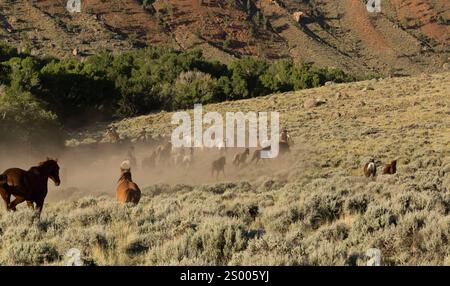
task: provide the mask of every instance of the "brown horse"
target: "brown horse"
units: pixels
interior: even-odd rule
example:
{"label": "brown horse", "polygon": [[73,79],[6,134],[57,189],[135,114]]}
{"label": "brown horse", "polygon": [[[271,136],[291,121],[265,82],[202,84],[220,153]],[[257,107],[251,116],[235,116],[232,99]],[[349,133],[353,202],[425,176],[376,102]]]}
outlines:
{"label": "brown horse", "polygon": [[250,152],[249,153],[249,148],[246,148],[244,151],[244,152],[236,154],[233,160],[233,165],[237,167],[244,164],[245,163]]}
{"label": "brown horse", "polygon": [[[271,146],[270,145],[260,149],[256,150],[253,154],[252,158],[250,162],[252,162],[256,160],[256,164],[258,164],[259,160],[264,159],[262,156],[262,151],[269,151],[271,150]],[[279,142],[279,155],[290,152],[290,145],[286,142]]]}
{"label": "brown horse", "polygon": [[376,170],[377,172],[376,165],[374,159],[372,159],[367,163],[366,163],[363,169],[364,175],[367,177],[373,177],[373,179],[376,175]]}
{"label": "brown horse", "polygon": [[[37,210],[41,213],[48,190],[48,179],[50,179],[54,182],[56,186],[60,185],[58,160],[48,159],[46,161],[42,162],[37,166],[32,167],[27,171],[17,168],[12,168],[5,171],[0,177],[0,194],[4,201],[7,209],[8,210],[16,211],[16,206],[26,200],[29,207],[34,208],[34,203],[36,204]],[[14,201],[10,202],[11,194],[15,197]]]}
{"label": "brown horse", "polygon": [[226,158],[227,157],[223,156],[218,159],[212,162],[211,174],[213,177],[215,172],[216,174],[216,180],[218,177],[220,172],[222,172],[225,177],[225,170]]}
{"label": "brown horse", "polygon": [[385,164],[383,171],[383,174],[395,174],[396,172],[396,170],[397,160],[393,160],[390,164]]}
{"label": "brown horse", "polygon": [[251,161],[250,161],[251,163],[256,160],[256,164],[258,164],[258,162],[262,159],[263,159],[261,155],[262,153],[262,151],[270,151],[271,146],[266,146],[268,147],[265,147],[261,149],[255,150],[252,157]]}
{"label": "brown horse", "polygon": [[116,196],[118,201],[122,203],[129,203],[138,204],[140,200],[141,196],[141,192],[137,184],[132,181],[132,177],[130,169],[130,164],[128,161],[124,161],[121,166],[121,176],[118,182],[119,183],[116,190]]}

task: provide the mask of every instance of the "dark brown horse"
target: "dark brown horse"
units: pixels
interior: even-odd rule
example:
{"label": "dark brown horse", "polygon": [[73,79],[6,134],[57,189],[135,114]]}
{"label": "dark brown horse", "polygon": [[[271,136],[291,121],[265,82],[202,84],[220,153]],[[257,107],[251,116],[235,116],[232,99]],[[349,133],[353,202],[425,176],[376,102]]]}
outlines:
{"label": "dark brown horse", "polygon": [[[54,182],[56,186],[60,185],[58,160],[48,159],[46,161],[42,162],[37,166],[32,167],[27,171],[17,168],[12,168],[5,171],[0,177],[0,194],[4,201],[7,209],[8,210],[16,211],[16,206],[24,201],[27,201],[28,206],[34,208],[34,202],[39,213],[41,213],[48,190],[48,179],[50,179]],[[10,202],[11,194],[15,197],[14,201]]]}
{"label": "dark brown horse", "polygon": [[397,160],[393,160],[390,164],[385,164],[383,171],[383,174],[395,174],[396,172],[396,170]]}
{"label": "dark brown horse", "polygon": [[211,170],[211,174],[213,177],[215,172],[216,174],[216,178],[217,180],[221,171],[225,177],[225,170],[226,158],[225,156],[221,156],[220,158],[212,162]]}

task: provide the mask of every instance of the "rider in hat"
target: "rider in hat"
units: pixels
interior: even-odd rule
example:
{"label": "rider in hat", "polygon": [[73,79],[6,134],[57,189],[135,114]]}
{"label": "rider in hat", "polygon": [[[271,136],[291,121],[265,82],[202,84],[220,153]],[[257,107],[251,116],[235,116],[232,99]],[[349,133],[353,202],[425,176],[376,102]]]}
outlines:
{"label": "rider in hat", "polygon": [[139,134],[137,138],[137,140],[144,143],[147,142],[147,132],[146,128],[142,128],[142,129]]}
{"label": "rider in hat", "polygon": [[113,126],[109,128],[106,133],[106,137],[107,135],[114,144],[120,140],[120,137],[117,131],[117,127]]}
{"label": "rider in hat", "polygon": [[283,128],[282,132],[280,134],[280,142],[287,143],[293,143],[293,139],[292,138],[288,132],[289,131],[285,128]]}

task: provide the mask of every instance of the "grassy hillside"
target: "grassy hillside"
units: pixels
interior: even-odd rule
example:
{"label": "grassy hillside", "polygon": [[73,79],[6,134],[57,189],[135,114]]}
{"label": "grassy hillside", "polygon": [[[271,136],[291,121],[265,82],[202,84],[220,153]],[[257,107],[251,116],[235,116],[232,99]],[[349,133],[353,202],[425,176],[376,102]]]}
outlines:
{"label": "grassy hillside", "polygon": [[[382,255],[382,263],[388,265],[422,265],[431,264],[448,265],[450,261],[450,134],[450,73],[404,78],[396,78],[326,86],[321,88],[206,106],[205,110],[226,111],[275,110],[280,112],[282,121],[295,136],[295,143],[291,155],[258,166],[248,165],[237,171],[228,163],[226,167],[227,176],[218,181],[207,176],[211,157],[201,159],[190,169],[160,169],[150,172],[136,171],[134,178],[144,189],[141,203],[135,207],[118,205],[113,198],[120,153],[115,160],[109,161],[97,152],[89,155],[94,164],[78,166],[87,173],[96,174],[92,181],[108,176],[111,183],[107,188],[90,187],[80,191],[77,179],[70,180],[59,190],[50,190],[50,197],[40,221],[24,205],[15,213],[8,213],[2,208],[0,218],[0,264],[65,264],[65,252],[73,247],[79,248],[86,263],[97,264],[146,265],[361,265],[366,262],[365,251],[372,247],[380,248]],[[134,138],[141,127],[151,127],[154,134],[170,133],[170,113],[160,113],[117,122],[120,132]],[[374,181],[362,176],[362,166],[373,156],[379,168],[385,162],[399,158],[398,173],[394,175],[378,175]],[[92,130],[75,139],[100,140],[99,130]],[[137,149],[140,159],[148,150],[141,148]],[[315,107],[311,100],[319,100],[323,103]],[[228,160],[237,151],[227,152]],[[70,165],[63,157],[61,165]]]}

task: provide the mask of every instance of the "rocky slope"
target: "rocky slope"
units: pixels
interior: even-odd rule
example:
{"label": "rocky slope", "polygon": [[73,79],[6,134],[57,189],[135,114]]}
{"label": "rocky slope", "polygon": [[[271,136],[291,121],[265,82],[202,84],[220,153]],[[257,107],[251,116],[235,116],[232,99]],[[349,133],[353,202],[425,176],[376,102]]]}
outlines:
{"label": "rocky slope", "polygon": [[[314,62],[320,66],[334,66],[356,73],[376,72],[402,75],[441,71],[448,60],[450,2],[437,0],[409,0],[381,1],[382,13],[369,13],[363,1],[354,0],[334,1],[317,0],[313,1],[266,0],[239,1],[191,0],[158,0],[144,8],[140,1],[116,1],[82,0],[82,12],[70,14],[65,8],[66,1],[42,0],[38,1],[15,0],[0,2],[0,39],[37,53],[58,56],[85,56],[107,50],[117,51],[126,50],[148,44],[167,45],[184,49],[201,48],[206,56],[228,63],[234,58],[250,55],[272,59],[292,57],[296,60]],[[303,13],[301,17],[293,17],[299,12]]]}

